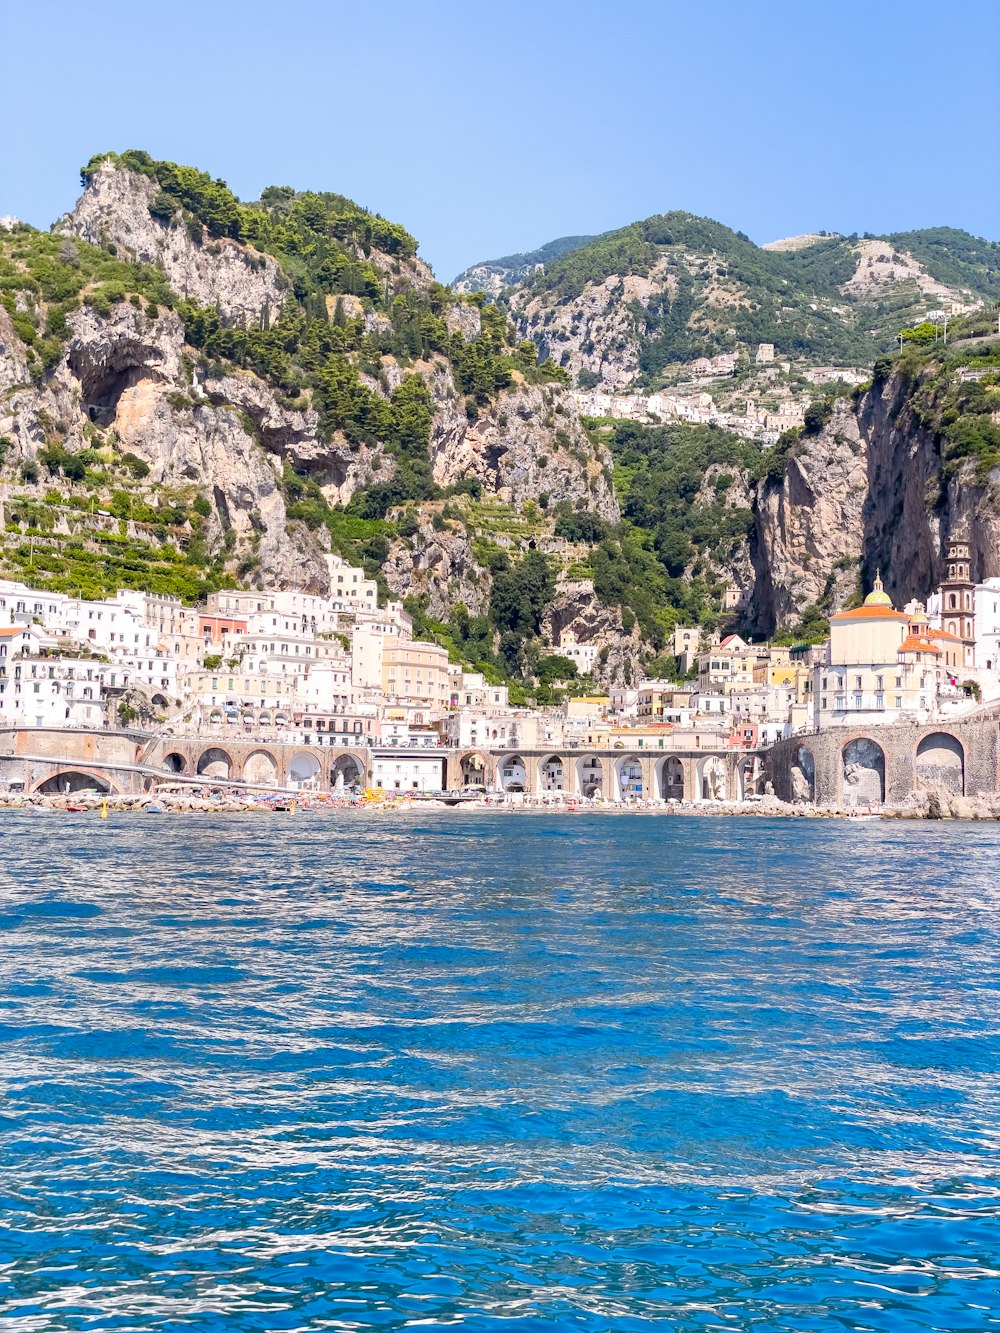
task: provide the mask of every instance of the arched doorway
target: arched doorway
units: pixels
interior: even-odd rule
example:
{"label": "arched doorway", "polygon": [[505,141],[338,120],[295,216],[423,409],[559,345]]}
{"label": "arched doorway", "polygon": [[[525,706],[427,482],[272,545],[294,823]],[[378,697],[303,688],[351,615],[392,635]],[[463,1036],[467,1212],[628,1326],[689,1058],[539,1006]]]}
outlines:
{"label": "arched doorway", "polygon": [[756,794],[759,769],[757,756],[747,755],[738,761],[736,772],[736,791],[737,799],[744,800],[749,796]]}
{"label": "arched doorway", "polygon": [[539,768],[539,789],[543,792],[562,792],[564,785],[564,773],[562,760],[556,754],[540,761]]}
{"label": "arched doorway", "polygon": [[110,794],[115,789],[108,778],[83,770],[63,769],[51,774],[34,788],[35,792],[42,794],[65,794],[91,792]]}
{"label": "arched doorway", "polygon": [[227,780],[231,776],[232,766],[232,760],[228,753],[219,747],[212,747],[201,754],[197,766],[197,774],[204,777]]}
{"label": "arched doorway", "polygon": [[485,756],[478,752],[473,752],[462,756],[460,767],[460,782],[462,787],[485,787],[487,783],[487,764]]}
{"label": "arched doorway", "polygon": [[842,754],[843,776],[843,802],[845,807],[852,808],[883,803],[885,791],[885,758],[881,747],[869,738],[861,737],[849,741],[843,748]]}
{"label": "arched doorway", "polygon": [[293,757],[288,768],[288,784],[300,788],[316,789],[319,784],[318,780],[321,769],[320,762],[316,756],[308,752],[301,752]]}
{"label": "arched doorway", "polygon": [[500,786],[504,792],[522,793],[526,790],[527,782],[526,768],[523,759],[518,755],[505,756],[501,761],[499,768]]}
{"label": "arched doorway", "polygon": [[261,749],[253,751],[244,761],[242,773],[243,781],[268,785],[276,785],[278,772],[276,760],[270,752]]}
{"label": "arched doorway", "polygon": [[187,771],[187,760],[185,756],[178,752],[171,752],[164,757],[163,766],[169,772],[181,774]]}
{"label": "arched doorway", "polygon": [[364,775],[361,763],[354,756],[345,754],[338,757],[331,769],[331,788],[336,792],[342,792],[346,789],[358,789],[362,784]]}
{"label": "arched doorway", "polygon": [[577,784],[579,794],[588,799],[602,799],[604,795],[604,777],[602,763],[595,755],[581,757],[577,762]]}
{"label": "arched doorway", "polygon": [[677,756],[671,756],[662,761],[659,767],[659,792],[662,800],[684,800],[684,771],[682,762]]}
{"label": "arched doorway", "polygon": [[628,756],[616,761],[615,769],[617,796],[619,800],[627,801],[641,798],[643,794],[643,774],[641,762],[636,756]]}
{"label": "arched doorway", "polygon": [[790,789],[790,797],[793,803],[812,802],[815,796],[815,759],[811,749],[801,744],[796,750],[789,771]]}
{"label": "arched doorway", "polygon": [[964,750],[962,744],[953,736],[947,733],[937,732],[924,737],[917,747],[915,763],[916,784],[919,789],[941,788],[954,795],[963,795],[965,787],[964,772]]}
{"label": "arched doorway", "polygon": [[727,785],[725,763],[719,755],[710,755],[699,762],[697,773],[697,786],[700,799],[706,801],[725,801],[727,797]]}

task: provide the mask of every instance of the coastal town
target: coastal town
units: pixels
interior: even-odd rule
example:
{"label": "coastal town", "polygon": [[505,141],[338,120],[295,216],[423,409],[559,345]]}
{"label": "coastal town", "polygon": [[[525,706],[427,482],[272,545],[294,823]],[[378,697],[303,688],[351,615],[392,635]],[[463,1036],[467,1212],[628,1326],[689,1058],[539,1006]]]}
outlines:
{"label": "coastal town", "polygon": [[[818,800],[813,737],[843,737],[838,803],[871,809],[886,800],[886,760],[876,736],[886,728],[920,730],[972,721],[1000,697],[1000,578],[973,583],[968,542],[960,539],[948,544],[944,581],[928,600],[894,608],[879,575],[863,603],[832,615],[827,641],[788,647],[678,624],[673,634],[674,679],[646,679],[604,692],[566,693],[545,708],[512,703],[507,688],[451,660],[444,646],[414,638],[411,618],[400,602],[379,603],[377,584],[362,569],[330,556],[332,596],[289,590],[221,590],[194,607],[168,596],[125,590],[105,600],[88,600],[0,579],[0,785],[0,792],[65,796],[121,791],[119,758],[102,757],[101,736],[140,739],[142,786],[281,791],[394,800],[466,797],[502,802],[614,806],[753,802],[780,787],[766,760],[775,747],[793,747],[782,796],[793,803]],[[965,791],[961,743],[953,738],[917,756],[913,787],[929,779],[960,795]],[[554,645],[586,683],[597,661],[599,645],[571,640]],[[85,735],[91,763],[81,763],[78,734]]]}

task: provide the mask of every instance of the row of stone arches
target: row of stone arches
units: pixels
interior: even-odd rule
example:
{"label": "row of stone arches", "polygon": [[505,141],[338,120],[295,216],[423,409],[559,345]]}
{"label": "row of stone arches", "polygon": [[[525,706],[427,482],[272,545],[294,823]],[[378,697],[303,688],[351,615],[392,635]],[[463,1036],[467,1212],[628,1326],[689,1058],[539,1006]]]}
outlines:
{"label": "row of stone arches", "polygon": [[[251,751],[240,761],[225,747],[211,746],[191,758],[178,749],[167,753],[162,764],[168,772],[186,776],[195,776],[224,782],[237,779],[250,784],[265,786],[290,786],[306,790],[317,790],[323,782],[322,764],[315,753],[303,750],[292,756],[284,773],[280,769],[278,759],[272,751],[259,747]],[[353,754],[340,754],[329,768],[329,784],[331,789],[337,790],[362,785],[364,778],[364,765]]]}
{"label": "row of stone arches", "polygon": [[[628,802],[641,799],[680,800],[685,797],[687,782],[684,760],[677,756],[658,757],[626,754],[613,758],[589,754],[570,756],[552,753],[536,759],[512,753],[497,760],[495,788],[505,793],[569,794],[586,798]],[[691,771],[692,796],[696,800],[742,799],[750,785],[753,761],[749,756],[741,760],[732,781],[725,758],[718,755],[707,755],[700,758],[689,757],[687,762]],[[466,767],[467,756],[462,762],[463,785],[470,785],[470,779],[482,784],[482,769]]]}
{"label": "row of stone arches", "polygon": [[[870,736],[851,737],[840,749],[841,804],[847,809],[884,804],[886,797],[886,756],[882,746]],[[922,736],[915,747],[913,762],[914,779],[917,790],[942,789],[957,796],[965,793],[965,752],[961,743],[953,734],[939,731]],[[790,771],[790,794],[793,801],[814,801],[816,796],[816,766],[813,751],[803,743],[796,748]]]}

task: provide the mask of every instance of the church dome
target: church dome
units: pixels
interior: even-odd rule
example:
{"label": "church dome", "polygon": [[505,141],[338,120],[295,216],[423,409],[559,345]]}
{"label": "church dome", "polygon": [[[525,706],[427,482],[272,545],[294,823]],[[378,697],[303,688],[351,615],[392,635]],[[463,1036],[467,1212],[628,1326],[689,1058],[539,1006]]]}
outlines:
{"label": "church dome", "polygon": [[890,597],[885,593],[879,570],[874,581],[873,590],[865,598],[863,605],[868,606],[880,606],[891,607],[892,603]]}

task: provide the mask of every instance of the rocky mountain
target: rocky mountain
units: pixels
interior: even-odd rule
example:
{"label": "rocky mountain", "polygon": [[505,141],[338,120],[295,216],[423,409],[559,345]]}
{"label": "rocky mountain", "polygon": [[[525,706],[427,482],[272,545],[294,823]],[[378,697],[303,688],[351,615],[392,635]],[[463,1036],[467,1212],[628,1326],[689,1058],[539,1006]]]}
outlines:
{"label": "rocky mountain", "polygon": [[926,597],[941,580],[946,543],[960,532],[968,538],[973,552],[973,575],[976,580],[1000,575],[1000,339],[987,333],[996,327],[992,312],[958,325],[959,339],[946,348],[927,333],[894,357],[877,360],[873,382],[853,399],[831,400],[810,429],[782,443],[757,487],[750,544],[755,576],[748,617],[750,629],[765,636],[836,610],[869,589],[878,569],[896,605]]}
{"label": "rocky mountain", "polygon": [[[501,299],[515,317],[520,334],[533,340],[541,353],[565,368],[579,386],[617,391],[671,382],[696,358],[734,351],[752,356],[760,342],[773,344],[778,358],[801,364],[865,367],[891,347],[900,327],[917,322],[935,307],[952,313],[1000,299],[1000,245],[947,227],[875,237],[808,235],[758,247],[743,234],[713,221],[673,211],[602,235],[506,282]],[[493,276],[493,289],[507,271],[501,262]]]}
{"label": "rocky mountain", "polygon": [[[487,512],[516,527],[521,509],[563,506],[613,524],[619,518],[608,451],[585,432],[567,391],[567,375],[516,338],[507,316],[478,297],[460,297],[436,283],[408,232],[339,196],[273,187],[249,205],[203,173],[134,152],[97,155],[82,171],[83,195],[49,234],[12,221],[0,233],[0,460],[8,537],[0,551],[4,572],[95,596],[117,586],[139,586],[192,598],[231,582],[329,589],[331,554],[363,562],[394,595],[423,597],[438,611],[460,599],[479,610],[491,576],[470,554],[464,582],[444,567],[437,582],[421,566],[420,535],[449,496],[472,533]],[[509,543],[514,564],[525,552]]]}
{"label": "rocky mountain", "polygon": [[[334,555],[364,564],[387,596],[407,597],[418,633],[433,635],[459,658],[540,696],[562,668],[561,636],[599,647],[597,682],[623,682],[667,650],[677,622],[809,635],[880,567],[895,596],[925,595],[938,573],[941,541],[958,521],[970,525],[980,573],[1000,573],[1000,521],[994,518],[1000,470],[992,315],[955,319],[946,352],[932,326],[913,328],[900,355],[877,361],[873,383],[853,400],[825,399],[770,450],[711,426],[584,422],[575,409],[569,374],[595,364],[614,386],[649,375],[651,347],[694,347],[719,313],[746,331],[766,316],[805,339],[811,327],[872,341],[833,306],[860,320],[874,284],[903,280],[933,299],[993,291],[995,248],[951,232],[886,241],[810,237],[771,252],[687,215],[674,215],[540,259],[546,269],[512,288],[508,306],[436,283],[407,231],[338,195],[271,187],[249,204],[203,173],[134,152],[100,155],[85,166],[80,201],[48,234],[9,219],[0,230],[0,571],[84,596],[135,586],[194,600],[217,586],[274,584],[327,591]],[[805,300],[826,283],[828,307]]]}
{"label": "rocky mountain", "polygon": [[469,294],[480,292],[493,299],[497,297],[508,287],[534,275],[548,264],[573,250],[583,246],[594,240],[593,236],[562,237],[547,243],[535,250],[506,256],[502,258],[473,265],[457,276],[451,283],[452,290],[460,294]]}

